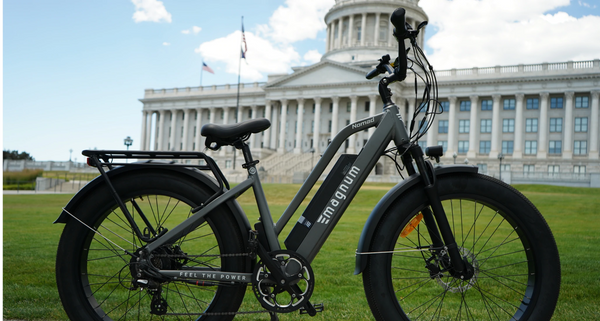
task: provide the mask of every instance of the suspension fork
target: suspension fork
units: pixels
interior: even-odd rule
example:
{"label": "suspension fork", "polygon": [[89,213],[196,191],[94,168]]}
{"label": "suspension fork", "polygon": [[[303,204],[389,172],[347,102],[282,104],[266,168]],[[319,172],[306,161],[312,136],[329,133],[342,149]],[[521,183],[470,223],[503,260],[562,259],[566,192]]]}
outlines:
{"label": "suspension fork", "polygon": [[434,247],[437,248],[443,248],[448,252],[454,271],[460,275],[464,275],[466,268],[453,234],[448,220],[437,191],[435,175],[431,163],[424,159],[422,149],[417,144],[408,147],[408,152],[402,156],[402,160],[409,175],[412,175],[416,173],[412,162],[413,158],[415,162],[425,187],[424,189],[433,213],[428,207],[421,211]]}

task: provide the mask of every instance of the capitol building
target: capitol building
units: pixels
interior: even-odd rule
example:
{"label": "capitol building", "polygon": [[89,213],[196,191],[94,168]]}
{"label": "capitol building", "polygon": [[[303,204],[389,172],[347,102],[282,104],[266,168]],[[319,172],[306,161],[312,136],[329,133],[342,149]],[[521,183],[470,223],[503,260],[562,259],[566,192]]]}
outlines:
{"label": "capitol building", "polygon": [[[313,65],[293,68],[292,74],[271,74],[266,82],[194,87],[163,89],[146,89],[143,99],[141,150],[205,151],[204,139],[200,134],[200,127],[208,123],[227,124],[262,117],[270,119],[272,127],[262,133],[251,136],[248,143],[266,174],[265,182],[289,181],[294,174],[309,172],[334,135],[346,125],[382,112],[383,103],[377,93],[377,80],[367,80],[365,76],[385,53],[395,57],[397,44],[392,34],[393,27],[389,21],[390,14],[399,6],[407,9],[407,22],[415,27],[428,17],[416,0],[338,0],[326,15],[327,33],[325,53],[319,62]],[[599,129],[600,59],[586,61],[576,61],[500,66],[485,66],[463,69],[436,70],[442,114],[437,115],[428,133],[418,142],[422,146],[443,145],[445,153],[441,160],[443,164],[466,163],[478,166],[480,171],[513,183],[560,182],[564,185],[583,186],[600,186]],[[393,101],[399,106],[405,122],[412,117],[418,102],[415,98],[413,74],[409,72],[406,82],[392,85]],[[374,181],[394,181],[399,179],[393,161],[382,156],[368,179]],[[359,153],[374,128],[351,136],[338,153]],[[229,147],[208,152],[224,170],[233,168],[233,150]],[[418,40],[423,48],[423,31]],[[240,168],[240,152],[235,168]],[[239,108],[235,107],[239,89]]]}

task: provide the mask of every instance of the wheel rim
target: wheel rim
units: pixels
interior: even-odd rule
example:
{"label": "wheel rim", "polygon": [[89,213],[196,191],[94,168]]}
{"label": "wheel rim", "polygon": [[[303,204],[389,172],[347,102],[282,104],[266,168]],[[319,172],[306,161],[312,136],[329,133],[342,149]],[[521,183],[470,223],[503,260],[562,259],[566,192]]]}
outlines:
{"label": "wheel rim", "polygon": [[[95,313],[105,320],[147,320],[150,315],[152,319],[196,320],[199,314],[206,310],[219,291],[219,286],[198,286],[182,282],[162,282],[160,299],[156,292],[134,286],[135,260],[122,249],[135,253],[145,244],[135,234],[119,208],[108,210],[106,215],[95,224],[94,228],[104,236],[90,232],[83,246],[80,268],[84,293]],[[218,235],[206,221],[194,230],[171,246],[169,251],[164,249],[156,253],[160,257],[154,259],[153,264],[160,265],[164,268],[188,268],[201,267],[219,270],[221,265]],[[135,209],[132,200],[137,204],[155,229],[164,228],[170,229],[191,215],[191,206],[184,200],[164,195],[145,195],[126,199],[125,204],[142,231],[145,224]],[[167,307],[161,306],[168,315],[151,315],[151,304],[168,303]],[[185,253],[201,255],[201,257],[188,257]],[[182,250],[176,251],[175,244]],[[173,257],[174,253],[180,257]]]}
{"label": "wheel rim", "polygon": [[[397,236],[396,248],[402,249],[391,257],[391,282],[398,301],[405,314],[412,320],[518,320],[525,312],[527,306],[532,298],[535,282],[535,265],[529,245],[523,233],[511,218],[505,216],[501,209],[477,201],[464,199],[451,199],[442,202],[461,254],[474,267],[474,276],[468,280],[462,280],[443,270],[448,261],[447,256],[433,255],[430,249],[431,243],[424,220],[421,220],[411,233],[405,237]],[[400,231],[407,225],[415,222],[412,218],[418,215],[419,211],[403,224]]]}

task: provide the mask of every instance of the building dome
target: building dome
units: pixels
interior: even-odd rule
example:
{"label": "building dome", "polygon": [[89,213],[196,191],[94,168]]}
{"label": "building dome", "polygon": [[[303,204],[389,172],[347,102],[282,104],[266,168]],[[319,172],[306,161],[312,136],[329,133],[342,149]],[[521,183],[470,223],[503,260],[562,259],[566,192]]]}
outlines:
{"label": "building dome", "polygon": [[[327,29],[326,52],[322,58],[344,63],[369,64],[387,54],[392,54],[397,48],[397,43],[393,36],[393,26],[390,22],[390,14],[399,7],[406,8],[406,21],[415,28],[420,23],[428,19],[423,9],[418,6],[418,0],[336,0],[336,3],[325,16]],[[419,45],[423,47],[424,31],[423,29],[418,38]]]}

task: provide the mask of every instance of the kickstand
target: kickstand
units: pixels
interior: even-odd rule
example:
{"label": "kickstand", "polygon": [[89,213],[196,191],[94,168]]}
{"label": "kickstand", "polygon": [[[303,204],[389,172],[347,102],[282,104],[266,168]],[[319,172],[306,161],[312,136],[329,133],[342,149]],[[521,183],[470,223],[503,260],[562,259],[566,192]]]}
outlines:
{"label": "kickstand", "polygon": [[276,313],[274,312],[269,312],[271,319],[269,320],[274,321],[279,321],[279,319]]}

